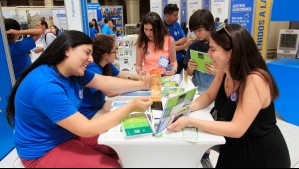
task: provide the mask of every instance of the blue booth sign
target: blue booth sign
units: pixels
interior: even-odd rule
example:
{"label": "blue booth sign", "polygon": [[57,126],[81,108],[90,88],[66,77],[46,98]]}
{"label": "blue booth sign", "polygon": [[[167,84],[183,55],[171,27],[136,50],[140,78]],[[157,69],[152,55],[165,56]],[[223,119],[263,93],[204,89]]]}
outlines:
{"label": "blue booth sign", "polygon": [[251,34],[253,34],[252,30],[253,24],[253,13],[255,2],[254,0],[233,0],[231,1],[230,10],[230,20],[229,18],[230,23],[235,24],[239,24],[246,28]]}
{"label": "blue booth sign", "polygon": [[88,15],[88,19],[89,23],[92,19],[96,19],[97,22],[103,18],[102,11],[102,10],[99,3],[87,3]]}
{"label": "blue booth sign", "polygon": [[0,142],[0,161],[14,148],[14,144],[12,138],[13,130],[14,129],[9,126],[7,121],[6,118],[6,112],[7,100],[9,95],[12,88],[12,83],[15,81],[10,78],[15,76],[9,72],[13,72],[13,71],[10,58],[9,50],[5,34],[5,29],[2,18],[2,12],[0,8],[0,78],[1,76],[0,81],[1,86],[0,89],[0,133],[1,137]]}

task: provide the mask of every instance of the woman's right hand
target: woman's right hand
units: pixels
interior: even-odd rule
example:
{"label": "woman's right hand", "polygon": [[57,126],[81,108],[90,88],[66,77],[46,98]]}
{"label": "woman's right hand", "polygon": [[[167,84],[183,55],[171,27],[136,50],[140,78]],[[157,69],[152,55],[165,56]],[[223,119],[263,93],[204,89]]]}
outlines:
{"label": "woman's right hand", "polygon": [[130,102],[133,106],[132,107],[133,110],[131,111],[136,112],[144,112],[152,105],[153,101],[148,97],[143,97],[135,99]]}
{"label": "woman's right hand", "polygon": [[198,65],[193,59],[190,59],[188,63],[188,67],[190,70],[195,71]]}

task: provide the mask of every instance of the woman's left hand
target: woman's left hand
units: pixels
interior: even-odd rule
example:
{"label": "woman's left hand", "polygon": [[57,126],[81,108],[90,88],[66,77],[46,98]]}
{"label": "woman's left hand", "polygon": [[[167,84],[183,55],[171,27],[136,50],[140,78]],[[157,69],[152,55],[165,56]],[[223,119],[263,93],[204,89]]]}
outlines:
{"label": "woman's left hand", "polygon": [[209,63],[206,63],[205,65],[205,69],[206,68],[208,73],[214,75],[216,75],[217,71],[217,69],[215,69],[213,65]]}
{"label": "woman's left hand", "polygon": [[175,132],[179,131],[189,125],[189,119],[191,118],[187,117],[180,117],[179,119],[169,126],[168,127],[167,129],[170,131],[177,131]]}
{"label": "woman's left hand", "polygon": [[170,71],[165,71],[165,75],[168,76],[175,75],[176,73],[177,72],[173,69]]}

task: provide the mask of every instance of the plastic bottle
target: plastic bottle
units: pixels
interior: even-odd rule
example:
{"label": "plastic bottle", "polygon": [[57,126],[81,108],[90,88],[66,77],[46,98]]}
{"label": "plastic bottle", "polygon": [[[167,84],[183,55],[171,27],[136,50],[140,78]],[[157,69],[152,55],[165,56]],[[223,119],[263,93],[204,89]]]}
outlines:
{"label": "plastic bottle", "polygon": [[161,73],[160,69],[153,69],[150,71],[151,77],[152,75],[151,84],[151,98],[154,102],[158,102],[162,100],[162,94],[161,77]]}

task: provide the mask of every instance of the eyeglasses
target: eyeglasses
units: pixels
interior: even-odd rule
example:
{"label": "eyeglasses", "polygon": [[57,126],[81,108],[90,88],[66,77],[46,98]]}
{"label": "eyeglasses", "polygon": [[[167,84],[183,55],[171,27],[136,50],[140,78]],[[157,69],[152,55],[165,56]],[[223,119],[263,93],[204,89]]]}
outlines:
{"label": "eyeglasses", "polygon": [[223,23],[217,27],[216,31],[218,32],[224,29],[225,31],[229,36],[231,39],[231,34],[229,32],[226,28],[226,24],[224,23]]}

